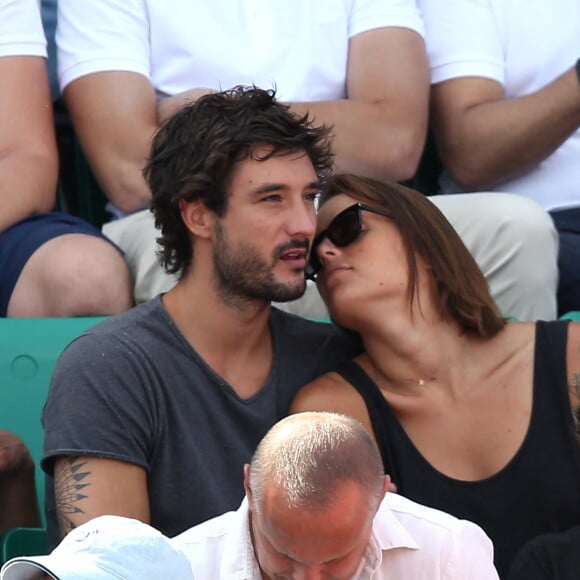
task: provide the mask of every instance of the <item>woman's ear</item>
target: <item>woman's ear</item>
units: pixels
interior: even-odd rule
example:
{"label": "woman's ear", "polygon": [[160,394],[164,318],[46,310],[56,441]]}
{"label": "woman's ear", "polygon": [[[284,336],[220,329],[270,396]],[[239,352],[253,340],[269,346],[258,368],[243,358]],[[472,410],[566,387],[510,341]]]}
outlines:
{"label": "woman's ear", "polygon": [[182,220],[189,231],[196,237],[208,238],[212,235],[215,218],[215,213],[209,210],[201,199],[190,201],[180,200],[179,204]]}

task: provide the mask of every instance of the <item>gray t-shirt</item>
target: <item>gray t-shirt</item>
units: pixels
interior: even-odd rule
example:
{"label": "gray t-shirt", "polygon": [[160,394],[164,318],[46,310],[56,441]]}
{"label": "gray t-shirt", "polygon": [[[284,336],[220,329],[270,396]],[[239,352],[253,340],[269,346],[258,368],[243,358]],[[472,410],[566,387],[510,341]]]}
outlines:
{"label": "gray t-shirt", "polygon": [[288,413],[290,403],[298,388],[360,351],[360,345],[334,325],[313,322],[272,309],[270,324],[273,340],[274,360],[270,375],[262,389],[250,399],[240,399],[231,387],[207,365],[178,330],[158,297],[123,314],[111,318],[87,331],[68,346],[57,363],[42,418],[45,431],[43,467],[46,473],[46,503],[49,543],[53,546],[58,540],[52,473],[54,456],[85,455],[114,459],[143,466],[147,470],[152,525],[171,537],[200,522],[237,507],[243,496],[243,464],[249,461],[257,444],[272,425]]}

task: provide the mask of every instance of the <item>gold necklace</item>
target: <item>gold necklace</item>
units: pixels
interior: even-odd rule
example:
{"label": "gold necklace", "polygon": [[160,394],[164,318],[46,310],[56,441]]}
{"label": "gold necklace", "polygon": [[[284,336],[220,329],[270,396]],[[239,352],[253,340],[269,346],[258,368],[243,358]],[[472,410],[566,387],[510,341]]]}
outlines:
{"label": "gold necklace", "polygon": [[[375,382],[377,379],[381,382],[385,382],[388,384],[393,385],[393,381],[388,378],[383,372],[376,364],[372,359],[371,362],[373,369],[373,373],[375,376]],[[429,378],[401,379],[400,382],[403,383],[411,383],[419,387],[424,387],[427,383],[432,382],[437,380],[437,377],[431,377]]]}

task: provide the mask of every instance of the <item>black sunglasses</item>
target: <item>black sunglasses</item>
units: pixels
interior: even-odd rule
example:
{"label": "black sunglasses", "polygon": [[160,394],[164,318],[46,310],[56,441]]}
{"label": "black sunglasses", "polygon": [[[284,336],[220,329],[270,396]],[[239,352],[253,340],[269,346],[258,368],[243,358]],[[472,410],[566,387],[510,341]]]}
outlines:
{"label": "black sunglasses", "polygon": [[336,247],[345,247],[354,242],[359,236],[362,230],[362,210],[388,217],[392,216],[387,212],[362,203],[357,203],[348,207],[336,215],[327,228],[315,237],[312,244],[308,263],[305,274],[307,279],[315,280],[318,273],[322,266],[317,254],[317,249],[324,238],[328,238]]}

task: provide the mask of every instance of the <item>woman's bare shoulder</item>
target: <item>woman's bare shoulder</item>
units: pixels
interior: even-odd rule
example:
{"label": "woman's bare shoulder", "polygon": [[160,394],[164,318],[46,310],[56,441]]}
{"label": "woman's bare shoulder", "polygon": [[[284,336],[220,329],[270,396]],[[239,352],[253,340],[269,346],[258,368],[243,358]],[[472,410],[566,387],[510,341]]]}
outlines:
{"label": "woman's bare shoulder", "polygon": [[368,415],[364,401],[355,388],[338,374],[333,371],[318,378],[301,388],[291,404],[290,413],[295,413],[307,411],[328,411],[345,414],[353,417],[368,425]]}

